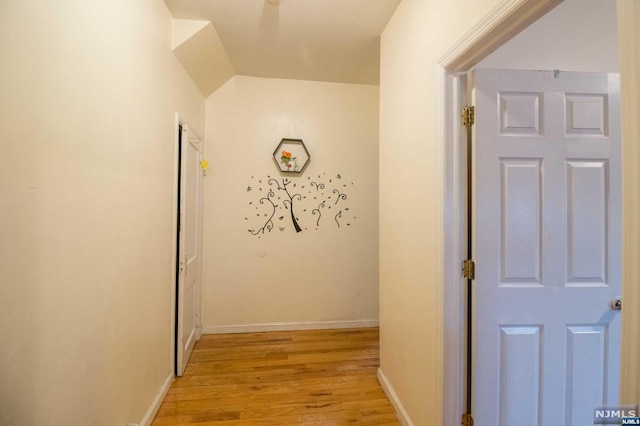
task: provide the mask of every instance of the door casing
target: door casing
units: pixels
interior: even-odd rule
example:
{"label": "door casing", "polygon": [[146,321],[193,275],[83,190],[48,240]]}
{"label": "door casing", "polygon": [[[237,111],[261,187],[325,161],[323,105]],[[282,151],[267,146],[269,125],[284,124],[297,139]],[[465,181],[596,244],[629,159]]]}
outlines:
{"label": "door casing", "polygon": [[[172,249],[171,274],[171,293],[170,316],[171,320],[170,329],[170,363],[174,376],[177,376],[176,344],[177,326],[176,314],[177,302],[177,278],[176,271],[179,267],[178,240],[178,223],[179,219],[178,210],[179,206],[180,170],[180,125],[186,125],[192,133],[200,139],[204,145],[204,140],[199,132],[194,129],[179,113],[176,113],[174,127],[174,166],[172,208],[173,215],[172,222],[172,236],[171,245]],[[202,290],[203,274],[201,265],[199,272],[200,276],[200,285],[197,291],[197,299],[196,306],[198,318],[202,319]],[[200,336],[202,328],[198,326],[198,333],[197,340]],[[200,238],[200,250],[202,254],[202,242],[203,238]]]}
{"label": "door casing", "polygon": [[[442,304],[443,308],[444,358],[444,379],[443,386],[444,412],[443,425],[459,424],[461,414],[465,412],[465,294],[464,288],[465,280],[461,277],[460,266],[466,255],[466,219],[464,210],[466,205],[466,151],[460,148],[461,133],[460,114],[466,98],[466,72],[491,53],[562,2],[564,0],[504,0],[460,39],[438,60],[436,73],[437,83],[437,107],[440,112],[439,140],[444,148],[444,181],[445,237],[444,243],[445,263],[445,278]],[[623,312],[622,321],[622,370],[627,365],[640,365],[640,353],[626,346],[636,338],[632,334],[632,324],[627,323]],[[628,390],[636,389],[640,380],[640,371],[636,369],[620,375],[620,403],[633,403],[634,396]],[[623,249],[623,297],[631,300],[632,290],[624,284],[624,277],[628,276],[634,253]],[[640,183],[631,181],[623,173],[623,197],[637,189]],[[630,43],[620,43],[621,56],[634,57],[636,45]],[[622,168],[634,167],[635,157],[623,155]],[[622,112],[622,134],[634,134],[631,125],[626,125]],[[633,290],[633,300],[640,299],[640,289]],[[621,92],[621,102],[625,103],[624,86]],[[619,34],[617,39],[622,40],[628,35]],[[628,222],[623,222],[623,234]],[[618,6],[626,0],[618,0]]]}

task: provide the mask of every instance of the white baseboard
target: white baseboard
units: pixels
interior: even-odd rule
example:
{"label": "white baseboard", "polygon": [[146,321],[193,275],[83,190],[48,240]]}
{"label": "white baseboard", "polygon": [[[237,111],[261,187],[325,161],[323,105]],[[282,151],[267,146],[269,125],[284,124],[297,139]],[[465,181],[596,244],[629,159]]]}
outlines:
{"label": "white baseboard", "polygon": [[309,330],[332,329],[357,328],[370,328],[379,326],[379,320],[357,320],[335,321],[302,322],[280,323],[249,324],[241,325],[205,326],[201,329],[203,334],[219,334],[244,333],[274,331],[288,331]]}
{"label": "white baseboard", "polygon": [[414,426],[414,425],[397,396],[393,388],[380,368],[378,370],[377,376],[383,390],[387,396],[395,410],[397,416],[403,426]]}
{"label": "white baseboard", "polygon": [[140,421],[139,426],[150,426],[162,403],[174,379],[174,374],[170,373],[165,380],[158,392],[152,403],[149,407],[142,420]]}

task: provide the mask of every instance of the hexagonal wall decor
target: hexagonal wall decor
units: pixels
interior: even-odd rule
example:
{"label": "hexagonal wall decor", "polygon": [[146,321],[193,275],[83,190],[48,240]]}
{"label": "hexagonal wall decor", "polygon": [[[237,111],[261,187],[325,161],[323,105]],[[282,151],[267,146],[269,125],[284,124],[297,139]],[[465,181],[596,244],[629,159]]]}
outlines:
{"label": "hexagonal wall decor", "polygon": [[302,140],[298,139],[282,139],[273,153],[273,158],[280,171],[284,173],[291,173],[302,174],[304,170],[310,161],[310,155]]}

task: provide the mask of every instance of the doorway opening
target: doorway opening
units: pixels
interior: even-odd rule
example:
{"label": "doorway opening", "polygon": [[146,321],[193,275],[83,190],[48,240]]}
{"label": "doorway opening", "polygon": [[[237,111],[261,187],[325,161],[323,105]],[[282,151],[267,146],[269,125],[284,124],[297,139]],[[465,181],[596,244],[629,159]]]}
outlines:
{"label": "doorway opening", "polygon": [[181,168],[182,162],[182,124],[178,123],[177,136],[177,181],[176,185],[177,191],[177,201],[174,205],[174,212],[176,219],[174,229],[174,249],[176,253],[174,265],[175,270],[174,281],[174,294],[175,300],[174,304],[173,339],[173,363],[174,375],[178,377],[178,348],[179,348],[177,331],[179,326],[178,320],[179,316],[179,292],[180,270],[180,264],[179,259],[181,258],[180,243],[180,225],[181,221],[180,212],[181,186],[181,178],[182,172]]}
{"label": "doorway opening", "polygon": [[[467,150],[463,143],[465,131],[460,124],[460,111],[466,103],[467,71],[471,70],[500,45],[507,42],[562,2],[541,0],[530,2],[504,2],[439,60],[441,67],[439,78],[442,91],[440,99],[446,114],[442,129],[442,140],[446,141],[446,215],[454,220],[447,222],[445,249],[446,257],[445,314],[445,391],[445,425],[460,422],[460,413],[472,412],[470,387],[465,383],[469,369],[466,356],[467,342],[467,294],[460,270],[461,262],[467,258],[467,246],[466,185],[467,177],[466,170]],[[477,116],[486,116],[487,112],[479,112]],[[561,63],[558,68],[567,70]],[[524,66],[528,68],[539,69],[534,66]],[[598,69],[593,71],[614,71]],[[612,55],[617,55],[614,47]],[[568,5],[572,0],[565,0]]]}
{"label": "doorway opening", "polygon": [[194,346],[201,333],[202,251],[203,178],[205,171],[203,160],[203,140],[176,114],[176,137],[173,238],[173,271],[172,310],[173,314],[171,342],[172,348],[172,364],[175,376],[182,376]]}

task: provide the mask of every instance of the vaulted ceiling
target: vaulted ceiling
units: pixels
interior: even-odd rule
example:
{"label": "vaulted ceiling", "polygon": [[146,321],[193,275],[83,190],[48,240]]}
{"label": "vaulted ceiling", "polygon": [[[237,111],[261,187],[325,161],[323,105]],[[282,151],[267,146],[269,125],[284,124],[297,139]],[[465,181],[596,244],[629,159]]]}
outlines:
{"label": "vaulted ceiling", "polygon": [[[191,71],[185,66],[193,78],[193,72],[206,75],[215,71],[215,63],[227,60],[229,65],[221,64],[223,68],[230,67],[225,73],[262,77],[296,79],[363,84],[379,84],[379,38],[400,0],[164,0],[170,11],[182,26],[191,28],[188,36],[177,34],[174,26],[174,49],[185,43],[193,36],[200,36],[200,41],[182,49],[182,60],[191,61]],[[207,95],[216,84],[208,83],[203,91]],[[209,56],[208,65],[196,65],[201,61],[207,62]],[[213,55],[223,58],[219,61]],[[211,68],[211,72],[201,68]]]}

